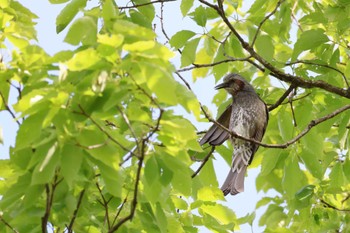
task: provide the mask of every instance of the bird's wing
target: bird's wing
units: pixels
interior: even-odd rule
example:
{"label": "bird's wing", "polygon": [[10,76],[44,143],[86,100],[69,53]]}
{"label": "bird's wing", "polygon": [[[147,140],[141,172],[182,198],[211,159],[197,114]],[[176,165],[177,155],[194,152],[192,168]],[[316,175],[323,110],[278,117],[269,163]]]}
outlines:
{"label": "bird's wing", "polygon": [[[259,119],[255,128],[255,131],[252,138],[256,140],[261,142],[262,139],[266,130],[267,125],[269,118],[269,113],[266,105],[262,102],[262,103],[264,106],[265,110],[262,115],[263,116],[258,116],[257,119]],[[259,146],[260,145],[254,144],[253,147],[253,154],[256,152]]]}
{"label": "bird's wing", "polygon": [[[220,145],[224,142],[229,138],[229,133],[224,130],[218,126],[214,124],[209,128],[207,132],[200,141],[200,145],[202,145],[206,143],[208,143],[213,146]],[[218,119],[217,122],[218,122],[227,128],[229,128],[230,121],[232,109],[232,104],[230,104]]]}

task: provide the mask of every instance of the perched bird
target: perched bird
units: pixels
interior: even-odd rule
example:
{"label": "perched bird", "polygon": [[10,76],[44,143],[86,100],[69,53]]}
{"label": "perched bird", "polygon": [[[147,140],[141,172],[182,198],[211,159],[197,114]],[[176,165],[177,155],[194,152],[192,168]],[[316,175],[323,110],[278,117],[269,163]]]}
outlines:
{"label": "perched bird", "polygon": [[[262,140],[268,121],[268,111],[265,103],[259,97],[250,83],[238,74],[229,74],[224,77],[224,81],[215,87],[216,90],[223,88],[232,96],[232,102],[218,119],[217,121],[224,126],[235,133],[244,137],[254,139],[258,141]],[[259,146],[254,143],[232,137],[230,138],[234,148],[231,168],[225,181],[221,188],[225,196],[229,193],[233,195],[244,191],[244,179],[247,167],[252,161],[253,157]],[[213,124],[204,136],[200,141],[201,145],[208,143],[213,146],[221,145],[223,143],[230,137],[230,133],[221,128],[217,125]]]}

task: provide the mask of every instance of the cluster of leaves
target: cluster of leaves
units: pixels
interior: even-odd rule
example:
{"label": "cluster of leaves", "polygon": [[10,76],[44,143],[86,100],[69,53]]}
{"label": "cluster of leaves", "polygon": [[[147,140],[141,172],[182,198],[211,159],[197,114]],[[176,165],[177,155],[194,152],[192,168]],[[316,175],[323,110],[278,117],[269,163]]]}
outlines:
{"label": "cluster of leaves", "polygon": [[[194,6],[194,0],[182,0],[180,9],[184,17],[189,17],[199,26],[205,28],[205,34],[183,29],[169,39],[170,48],[159,43],[152,27],[156,13],[156,4],[167,5],[168,1],[135,0],[130,6],[117,6],[114,0],[104,0],[93,6],[87,6],[87,0],[49,0],[53,4],[67,4],[57,17],[56,28],[58,33],[68,28],[65,42],[77,46],[75,50],[61,51],[50,57],[37,43],[33,20],[37,17],[15,0],[1,0],[0,4],[1,32],[1,46],[11,48],[11,59],[1,63],[0,78],[1,109],[17,117],[19,127],[15,147],[10,150],[10,160],[0,160],[1,232],[46,232],[49,226],[55,231],[80,232],[139,232],[141,228],[147,232],[198,232],[199,225],[218,232],[228,232],[247,222],[251,224],[254,214],[237,220],[234,212],[221,203],[223,195],[219,189],[212,162],[209,158],[198,174],[193,175],[193,151],[198,160],[206,155],[198,145],[195,127],[187,120],[173,112],[172,107],[180,106],[200,120],[200,106],[192,92],[173,78],[174,71],[181,76],[181,72],[191,71],[194,79],[205,77],[212,73],[217,81],[228,72],[238,72],[250,79],[262,98],[269,104],[273,104],[283,96],[282,101],[270,111],[270,121],[264,141],[276,144],[286,142],[308,127],[313,127],[311,131],[290,147],[282,149],[261,148],[257,154],[252,166],[262,165],[256,184],[259,191],[276,190],[277,196],[263,198],[256,207],[269,206],[258,222],[269,232],[309,232],[346,231],[350,229],[349,208],[349,160],[349,113],[330,114],[348,103],[345,91],[342,98],[334,94],[348,88],[346,77],[350,77],[350,65],[348,61],[349,18],[350,5],[345,1],[270,1],[256,0],[247,12],[242,11],[242,1],[209,2],[202,0]],[[270,80],[272,76],[292,84],[286,101],[285,89]],[[221,91],[212,99],[222,112],[227,95]],[[176,70],[169,60],[177,51],[181,52],[181,69]],[[222,146],[217,151],[229,162],[233,150]],[[14,106],[9,106],[9,90],[19,91]],[[324,116],[329,116],[325,122],[315,127],[309,122]]]}
{"label": "cluster of leaves", "polygon": [[[213,166],[208,165],[196,179],[190,178],[193,172],[190,168],[193,162],[188,154],[188,150],[201,152],[194,126],[187,120],[174,114],[169,106],[181,106],[199,118],[199,105],[193,93],[173,79],[174,66],[168,61],[174,53],[156,41],[156,35],[151,28],[156,8],[151,4],[138,9],[119,10],[112,0],[103,1],[95,7],[86,7],[87,0],[73,0],[67,4],[57,18],[57,33],[70,26],[64,41],[73,45],[80,45],[73,51],[61,51],[51,57],[40,47],[33,42],[36,38],[33,20],[36,16],[17,2],[1,0],[2,44],[13,46],[11,61],[4,63],[1,70],[0,91],[3,98],[0,108],[18,114],[19,127],[15,147],[10,150],[10,160],[1,160],[1,218],[5,224],[0,224],[0,232],[45,232],[49,226],[55,231],[80,232],[138,232],[140,228],[148,232],[167,231],[189,232],[196,231],[195,225],[213,228],[233,229],[234,212],[214,201],[224,198],[218,187]],[[9,91],[12,85],[18,87],[19,95],[14,107],[8,106]],[[104,21],[102,27],[97,27],[100,20]],[[56,4],[68,1],[51,1]],[[134,1],[140,4],[146,1]]]}
{"label": "cluster of leaves", "polygon": [[[350,163],[349,152],[349,112],[334,114],[337,109],[349,108],[349,85],[346,77],[350,77],[349,48],[349,17],[350,3],[343,1],[267,1],[256,0],[246,12],[242,12],[242,1],[228,1],[213,3],[202,0],[200,5],[189,15],[200,26],[207,27],[207,33],[196,33],[186,30],[178,32],[170,41],[171,45],[178,49],[182,49],[182,71],[192,70],[192,75],[195,79],[213,74],[217,81],[228,72],[237,72],[250,79],[262,98],[270,105],[270,121],[264,141],[273,144],[281,144],[281,149],[260,149],[252,166],[261,165],[261,171],[256,181],[256,188],[265,192],[272,189],[277,193],[275,197],[266,197],[257,203],[256,208],[267,205],[267,210],[259,220],[259,225],[266,227],[266,232],[327,232],[331,231],[346,232],[350,230],[350,221],[348,213],[350,209],[350,177],[348,172]],[[290,141],[304,130],[311,128],[310,132],[286,149],[282,144]],[[223,111],[222,103],[227,99],[226,94],[218,93],[212,101]],[[185,16],[191,8],[193,1],[182,1],[181,10]],[[217,151],[229,161],[230,151],[222,148]],[[315,120],[324,117],[328,120],[312,129]],[[286,91],[285,82],[278,83],[272,76],[280,80],[289,82],[292,86]],[[332,88],[337,88],[345,98],[335,95]],[[271,106],[281,98],[289,97],[277,106]],[[242,220],[250,223],[253,213]]]}

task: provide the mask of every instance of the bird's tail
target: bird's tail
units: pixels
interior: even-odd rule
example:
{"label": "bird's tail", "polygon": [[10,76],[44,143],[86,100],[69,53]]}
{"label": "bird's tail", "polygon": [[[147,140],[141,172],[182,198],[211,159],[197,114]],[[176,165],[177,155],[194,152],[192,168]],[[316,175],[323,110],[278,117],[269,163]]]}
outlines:
{"label": "bird's tail", "polygon": [[244,144],[242,145],[236,145],[233,155],[232,163],[231,168],[227,177],[224,183],[221,188],[225,196],[229,193],[232,195],[235,195],[239,193],[244,191],[244,180],[246,171],[249,164],[252,153],[251,148]]}
{"label": "bird's tail", "polygon": [[229,193],[232,195],[235,195],[239,193],[244,191],[244,180],[247,167],[247,166],[244,165],[240,171],[235,170],[234,172],[232,168],[231,168],[227,177],[224,183],[221,188],[225,196]]}

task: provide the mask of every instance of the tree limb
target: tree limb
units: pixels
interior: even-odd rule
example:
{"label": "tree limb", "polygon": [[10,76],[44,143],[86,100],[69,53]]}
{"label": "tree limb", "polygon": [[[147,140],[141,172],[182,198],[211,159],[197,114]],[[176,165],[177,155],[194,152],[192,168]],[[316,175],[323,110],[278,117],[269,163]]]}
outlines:
{"label": "tree limb", "polygon": [[46,203],[44,216],[41,219],[41,225],[42,233],[47,233],[48,220],[49,220],[51,209],[52,207],[55,190],[57,186],[62,180],[58,180],[58,176],[59,175],[55,174],[53,182],[51,186],[51,191],[49,184],[47,184],[45,185],[46,197]]}
{"label": "tree limb", "polygon": [[85,189],[83,189],[80,193],[78,200],[78,202],[76,208],[73,213],[73,215],[71,219],[70,223],[67,229],[68,231],[68,233],[73,233],[73,225],[75,220],[77,216],[77,214],[81,204],[85,191]]}
{"label": "tree limb", "polygon": [[203,160],[201,164],[197,170],[191,175],[191,178],[194,178],[201,170],[207,162],[214,151],[215,150],[215,146],[212,146],[211,149]]}
{"label": "tree limb", "polygon": [[0,221],[6,225],[6,226],[14,232],[17,233],[19,233],[16,229],[11,226],[2,216],[1,214],[0,217]]}
{"label": "tree limb", "polygon": [[239,41],[242,47],[254,58],[262,64],[265,68],[269,70],[271,75],[282,81],[287,82],[299,87],[306,88],[319,88],[338,95],[343,97],[350,98],[350,88],[344,89],[330,84],[321,80],[317,80],[315,81],[310,79],[306,80],[299,76],[289,74],[277,68],[260,56],[240,35],[227,18],[223,9],[222,2],[218,0],[218,6],[211,4],[204,0],[198,0],[202,3],[212,8],[217,11],[220,16],[229,29],[236,37]]}
{"label": "tree limb", "polygon": [[289,62],[284,65],[289,66],[296,64],[302,64],[318,66],[333,70],[337,72],[342,76],[344,81],[348,88],[349,88],[349,84],[345,74],[341,71],[338,69],[327,64],[323,64],[315,63],[311,61],[305,60],[296,60],[298,61],[290,62]]}
{"label": "tree limb", "polygon": [[155,0],[157,1],[152,1],[140,4],[135,4],[132,6],[121,6],[117,8],[122,10],[126,9],[130,9],[142,7],[149,5],[151,5],[157,3],[172,2],[177,1],[175,0]]}
{"label": "tree limb", "polygon": [[270,106],[269,106],[268,110],[271,111],[278,107],[278,106],[282,104],[282,103],[295,88],[295,87],[292,83],[289,87],[284,93],[276,102],[276,103]]}
{"label": "tree limb", "polygon": [[122,145],[122,144],[115,139],[103,128],[88,114],[85,111],[79,103],[78,107],[79,105],[80,112],[74,112],[83,115],[89,119],[90,119],[93,124],[103,133],[113,142],[123,149],[125,151],[129,153],[132,153],[135,157],[136,155],[132,152],[134,151],[130,150]]}
{"label": "tree limb", "polygon": [[321,203],[322,203],[327,207],[333,209],[337,211],[346,212],[350,212],[350,209],[341,209],[333,205],[332,205],[324,200],[323,199],[319,199]]}
{"label": "tree limb", "polygon": [[12,113],[12,111],[7,103],[7,102],[4,96],[0,90],[0,96],[5,108],[10,114],[12,117],[20,127],[20,123],[17,119],[14,113],[13,111]]}
{"label": "tree limb", "polygon": [[321,123],[332,118],[349,109],[350,109],[350,104],[331,112],[330,114],[329,114],[315,120],[310,121],[310,122],[306,128],[294,138],[284,143],[280,144],[268,144],[262,143],[256,140],[244,137],[233,132],[218,122],[214,120],[207,114],[205,114],[206,118],[210,121],[229,133],[230,133],[230,136],[236,138],[251,142],[259,145],[260,146],[268,148],[286,148],[293,144],[299,140],[309,132],[312,128]]}
{"label": "tree limb", "polygon": [[259,24],[256,32],[250,46],[253,47],[263,24],[273,15],[275,14],[277,10],[280,6],[284,0],[279,0],[276,5],[276,6],[273,11],[268,14]]}
{"label": "tree limb", "polygon": [[[141,153],[138,157],[138,164],[135,181],[134,188],[133,198],[131,202],[130,212],[127,216],[123,218],[115,225],[111,228],[110,228],[108,232],[111,233],[116,231],[126,222],[133,219],[136,209],[137,205],[138,193],[139,185],[144,158],[146,154],[146,150],[147,144],[153,135],[158,131],[160,126],[160,122],[162,118],[164,110],[155,102],[159,108],[159,114],[155,127],[144,137],[143,138],[141,142]],[[153,98],[152,99],[154,102]]]}

